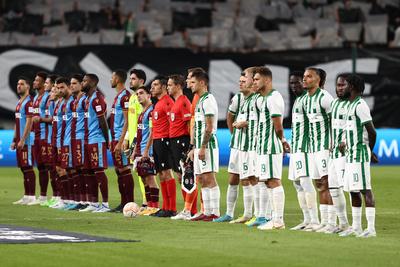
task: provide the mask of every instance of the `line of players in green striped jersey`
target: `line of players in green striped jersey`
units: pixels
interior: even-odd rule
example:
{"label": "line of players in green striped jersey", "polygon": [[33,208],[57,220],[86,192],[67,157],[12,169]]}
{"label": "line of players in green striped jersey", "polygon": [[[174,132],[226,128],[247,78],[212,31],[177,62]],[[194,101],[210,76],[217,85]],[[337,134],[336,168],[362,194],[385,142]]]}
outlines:
{"label": "line of players in green striped jersey", "polygon": [[[362,98],[365,86],[363,79],[356,74],[342,74],[337,77],[335,100],[324,88],[327,72],[318,68],[308,68],[303,72],[292,72],[289,79],[289,87],[296,97],[292,109],[292,136],[290,146],[284,137],[282,123],[284,111],[284,102],[281,94],[272,87],[272,71],[265,67],[251,67],[244,70],[239,81],[240,92],[232,98],[227,115],[227,124],[232,134],[230,143],[231,151],[228,169],[229,175],[229,183],[227,195],[227,209],[225,215],[213,221],[220,222],[243,223],[250,227],[256,227],[261,230],[285,229],[284,210],[285,194],[281,183],[283,154],[290,151],[289,176],[296,190],[299,204],[303,214],[303,221],[290,229],[331,234],[343,236],[375,237],[375,202],[371,186],[370,163],[379,161],[372,151],[376,140],[376,133],[368,105]],[[233,216],[238,194],[239,183],[243,186],[244,215],[234,220]],[[345,192],[349,192],[352,206],[352,225],[349,224],[346,211]],[[368,227],[363,231],[361,220],[363,200]],[[318,214],[317,191],[319,195],[319,205],[320,217]]]}

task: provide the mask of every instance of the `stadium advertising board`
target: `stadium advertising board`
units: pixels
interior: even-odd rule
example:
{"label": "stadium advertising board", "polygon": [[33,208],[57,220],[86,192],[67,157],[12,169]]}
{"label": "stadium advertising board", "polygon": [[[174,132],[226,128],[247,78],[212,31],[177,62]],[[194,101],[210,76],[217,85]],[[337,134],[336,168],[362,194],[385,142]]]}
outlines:
{"label": "stadium advertising board", "polygon": [[[374,150],[378,157],[381,165],[400,165],[399,145],[400,143],[400,129],[377,129],[377,141]],[[10,145],[13,138],[13,130],[0,130],[0,166],[16,166],[16,156],[15,151],[10,150]],[[217,135],[220,148],[220,164],[226,166],[229,161],[229,151],[230,134],[228,129],[224,128],[218,130]],[[285,131],[285,135],[289,140],[291,136],[290,130],[286,129]],[[286,155],[284,159],[284,164],[288,165],[288,158]],[[108,155],[109,164],[112,165],[111,154]]]}

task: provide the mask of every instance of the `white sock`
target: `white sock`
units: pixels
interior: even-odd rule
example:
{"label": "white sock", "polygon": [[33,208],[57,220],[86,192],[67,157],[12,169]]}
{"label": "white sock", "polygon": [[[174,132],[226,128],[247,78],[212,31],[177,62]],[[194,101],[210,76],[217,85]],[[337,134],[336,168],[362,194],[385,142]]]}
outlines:
{"label": "white sock", "polygon": [[333,203],[336,209],[336,213],[338,217],[339,221],[339,225],[346,225],[350,224],[348,222],[346,210],[346,202],[342,187],[337,189],[330,189],[330,195],[331,193]]}
{"label": "white sock", "polygon": [[352,228],[358,230],[362,229],[361,221],[362,211],[362,207],[352,207],[352,220],[353,218],[352,224]]}
{"label": "white sock", "polygon": [[267,200],[266,213],[265,218],[268,220],[272,220],[274,215],[273,204],[274,206],[273,192],[271,188],[267,188],[267,195],[268,199]]}
{"label": "white sock", "polygon": [[220,216],[220,189],[218,185],[214,186],[216,187],[210,188],[209,189],[210,200],[211,210],[211,214],[213,214],[217,216]]}
{"label": "white sock", "polygon": [[368,225],[368,227],[367,229],[371,232],[375,232],[375,207],[366,207],[365,209],[366,217]]}
{"label": "white sock", "polygon": [[334,205],[328,205],[328,224],[334,226],[336,226],[336,209]]}
{"label": "white sock", "polygon": [[234,215],[234,211],[236,203],[238,196],[238,185],[228,185],[227,194],[227,207],[226,214],[232,217],[232,219]]}
{"label": "white sock", "polygon": [[321,224],[324,225],[328,224],[328,205],[326,204],[320,204],[320,205],[319,209],[320,207],[321,220]]}
{"label": "white sock", "polygon": [[298,191],[297,194],[298,202],[303,214],[303,222],[307,224],[309,224],[311,220],[307,204],[305,196],[305,192],[303,191]]}
{"label": "white sock", "polygon": [[212,212],[210,200],[210,189],[208,188],[203,187],[201,190],[202,194],[203,202],[204,211],[204,215],[208,215],[207,216],[211,215]]}
{"label": "white sock", "polygon": [[285,195],[283,186],[279,186],[277,187],[272,189],[273,199],[273,209],[274,215],[273,213],[274,221],[274,222],[281,223],[283,223],[284,206],[285,202]]}
{"label": "white sock", "polygon": [[268,193],[268,189],[265,183],[260,183],[258,184],[259,190],[259,210],[258,214],[255,214],[257,218],[258,217],[266,217],[267,208],[269,199]]}
{"label": "white sock", "polygon": [[252,190],[250,185],[246,185],[248,186],[243,186],[243,194],[244,208],[244,212],[243,216],[251,219],[252,215],[253,197]]}
{"label": "white sock", "polygon": [[253,196],[254,210],[254,214],[257,218],[259,215],[260,211],[260,185],[261,187],[263,183],[265,186],[265,183],[264,182],[260,182],[255,185],[251,185],[252,192]]}

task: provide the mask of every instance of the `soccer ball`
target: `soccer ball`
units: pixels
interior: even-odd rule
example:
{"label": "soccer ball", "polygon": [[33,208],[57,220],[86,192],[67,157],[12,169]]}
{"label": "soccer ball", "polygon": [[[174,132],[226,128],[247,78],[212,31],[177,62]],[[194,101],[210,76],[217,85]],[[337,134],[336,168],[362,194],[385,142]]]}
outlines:
{"label": "soccer ball", "polygon": [[130,202],[126,204],[123,209],[123,213],[124,217],[129,218],[133,218],[137,216],[139,212],[140,208],[135,202]]}

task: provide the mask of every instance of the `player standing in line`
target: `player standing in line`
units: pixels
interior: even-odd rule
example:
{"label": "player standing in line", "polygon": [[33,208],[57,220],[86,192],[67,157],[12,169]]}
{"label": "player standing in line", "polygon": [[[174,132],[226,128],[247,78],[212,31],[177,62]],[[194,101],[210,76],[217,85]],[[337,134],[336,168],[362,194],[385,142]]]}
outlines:
{"label": "player standing in line", "polygon": [[33,149],[32,149],[35,162],[36,162],[39,174],[40,196],[35,202],[28,203],[31,205],[44,204],[47,200],[47,190],[49,178],[49,171],[45,163],[47,154],[46,145],[46,126],[43,122],[42,124],[40,119],[45,116],[46,103],[48,99],[49,93],[48,91],[45,91],[45,83],[47,76],[47,74],[43,72],[38,72],[33,82],[33,89],[37,92],[33,100],[33,106],[34,114],[33,118],[34,142]]}
{"label": "player standing in line", "polygon": [[169,129],[169,123],[168,118],[172,107],[174,103],[172,99],[168,94],[167,89],[167,81],[166,77],[158,76],[153,81],[151,84],[151,95],[159,100],[154,107],[152,119],[153,126],[152,130],[154,159],[157,173],[159,176],[162,195],[163,200],[162,209],[151,215],[158,217],[171,217],[176,215],[176,183],[171,171],[172,165],[172,159],[170,146]]}
{"label": "player standing in line", "polygon": [[[352,203],[352,227],[339,234],[342,236],[356,235],[363,238],[376,237],[375,222],[375,199],[372,191],[370,169],[370,163],[377,163],[379,158],[372,152],[376,141],[376,131],[372,119],[368,105],[361,97],[364,91],[365,85],[364,81],[359,75],[349,75],[346,79],[348,86],[345,93],[345,97],[348,97],[349,103],[346,119],[345,141],[341,145],[341,153],[347,148],[345,171],[345,190],[350,192]],[[362,233],[362,196],[364,197],[366,218],[369,226]]]}
{"label": "player standing in line", "polygon": [[35,174],[33,168],[33,163],[31,147],[33,142],[30,135],[32,125],[33,107],[32,98],[29,93],[30,89],[30,81],[24,77],[19,77],[17,84],[17,92],[20,98],[16,106],[15,115],[16,120],[14,132],[14,137],[10,147],[12,150],[16,150],[17,160],[17,164],[23,173],[24,187],[24,196],[19,200],[12,203],[17,204],[26,205],[35,202]]}
{"label": "player standing in line", "polygon": [[243,72],[239,79],[239,92],[233,96],[230,102],[227,113],[226,118],[227,125],[231,134],[230,145],[230,154],[228,168],[228,175],[229,175],[226,201],[227,205],[226,214],[214,220],[214,222],[229,222],[233,220],[236,203],[239,193],[239,148],[239,129],[233,126],[234,122],[235,122],[245,98],[242,91],[245,90],[246,77]]}
{"label": "player standing in line", "polygon": [[[258,214],[259,210],[259,198],[261,187],[265,187],[265,183],[258,184],[258,180],[255,176],[256,164],[256,149],[258,120],[260,115],[260,110],[257,105],[257,101],[261,102],[263,98],[259,94],[255,92],[253,84],[253,76],[255,68],[245,70],[246,83],[243,91],[242,92],[245,98],[244,103],[240,109],[237,119],[233,125],[235,128],[239,129],[239,161],[240,181],[243,188],[244,210],[244,215],[233,222],[240,223],[245,223],[252,219],[252,210],[253,198],[255,205],[255,214]],[[252,224],[248,224],[248,226],[255,226],[258,224],[254,223]],[[257,188],[258,190],[253,190]]]}
{"label": "player standing in line", "polygon": [[55,105],[55,101],[57,101],[57,92],[55,85],[55,80],[59,77],[56,75],[48,75],[48,76],[45,82],[45,91],[49,91],[49,95],[48,99],[46,103],[45,116],[40,119],[42,123],[46,123],[46,152],[47,150],[45,163],[50,173],[50,183],[52,188],[53,194],[52,198],[45,202],[43,205],[48,207],[54,205],[58,201],[59,197],[59,190],[57,186],[58,175],[55,167],[53,163],[54,161],[54,154],[52,143],[52,136],[53,132],[52,128],[53,120],[53,116]]}
{"label": "player standing in line", "polygon": [[[132,69],[130,72],[130,89],[133,91],[129,99],[128,116],[128,131],[125,136],[125,140],[123,146],[123,151],[126,151],[137,145],[134,143],[137,133],[137,128],[138,118],[142,111],[142,107],[139,102],[136,94],[136,90],[146,82],[146,75],[144,71],[140,69]],[[145,208],[147,205],[146,196],[149,192],[149,188],[145,188],[141,178],[139,178],[138,182],[142,195],[142,208]],[[133,196],[133,186],[125,189],[130,190],[128,194]],[[117,207],[111,211],[117,212],[121,212],[123,209],[116,209],[119,207]]]}
{"label": "player standing in line", "polygon": [[208,74],[200,70],[192,71],[190,82],[190,88],[192,92],[200,96],[195,109],[195,117],[194,134],[190,143],[195,147],[188,154],[189,158],[194,161],[194,173],[199,176],[202,184],[202,195],[204,203],[204,214],[191,220],[196,221],[211,221],[219,217],[220,197],[220,189],[217,183],[216,174],[219,170],[219,150],[216,135],[218,119],[218,105],[213,95],[208,92],[209,79]]}
{"label": "player standing in line", "polygon": [[307,118],[303,106],[303,102],[306,96],[307,92],[304,88],[302,83],[303,77],[303,72],[294,72],[290,74],[289,81],[289,86],[296,98],[292,108],[292,123],[291,128],[292,132],[291,147],[291,153],[289,165],[289,173],[288,178],[292,181],[297,193],[298,202],[303,214],[303,222],[290,229],[293,230],[302,230],[310,224],[319,225],[317,201],[316,198],[316,191],[312,182],[309,171],[309,157],[308,153],[309,141],[309,127]]}
{"label": "player standing in line", "polygon": [[[88,207],[80,211],[85,212],[89,211],[102,212],[106,212],[110,211],[108,200],[108,179],[104,171],[108,167],[107,162],[107,147],[109,143],[109,130],[106,119],[106,104],[103,95],[98,91],[97,86],[99,80],[96,74],[86,74],[83,79],[82,84],[82,88],[86,94],[85,109],[85,146],[85,168],[94,172],[95,177],[92,176],[89,183],[89,189],[91,193],[91,202]],[[102,195],[102,204],[99,205],[98,189],[99,187]]]}
{"label": "player standing in line", "polygon": [[142,210],[141,215],[151,215],[159,210],[159,190],[155,176],[156,172],[153,158],[152,135],[152,114],[153,108],[150,90],[143,86],[142,86],[137,89],[137,94],[138,100],[142,107],[143,112],[140,115],[138,119],[137,144],[132,159],[135,159],[137,163],[137,171],[143,182],[148,189],[147,192],[146,197],[148,205],[146,209]]}
{"label": "player standing in line", "polygon": [[77,210],[87,208],[87,201],[85,176],[83,172],[84,154],[84,115],[85,101],[86,97],[82,90],[82,84],[83,76],[79,74],[76,74],[71,77],[70,84],[70,88],[74,99],[72,105],[71,137],[71,145],[70,145],[72,157],[72,166],[75,171],[72,176],[73,188],[73,196],[75,204],[70,206],[69,210]]}
{"label": "player standing in line", "polygon": [[134,187],[133,177],[131,171],[129,160],[123,151],[122,147],[128,128],[128,112],[130,93],[125,87],[125,83],[127,78],[127,73],[123,70],[115,70],[112,74],[111,83],[111,87],[116,89],[117,93],[111,111],[110,125],[111,137],[111,152],[116,173],[118,177],[118,186],[121,198],[120,203],[113,211],[121,211],[126,203],[134,201],[133,189]]}
{"label": "player standing in line", "polygon": [[[167,89],[169,94],[174,100],[174,102],[169,113],[169,129],[170,147],[172,154],[172,167],[181,185],[182,179],[182,171],[180,165],[180,161],[186,159],[187,153],[189,151],[190,139],[189,129],[191,117],[190,108],[191,104],[188,98],[183,93],[183,89],[185,85],[185,80],[183,76],[175,74],[170,76],[167,83]],[[190,199],[192,195],[187,193],[182,185],[182,194],[185,205],[183,210],[175,216],[171,217],[171,219],[178,220],[189,220],[191,216],[192,205],[192,200]]]}
{"label": "player standing in line", "polygon": [[319,193],[321,220],[320,225],[309,224],[305,229],[307,231],[319,231],[323,232],[327,229],[322,229],[328,224],[336,224],[336,215],[335,208],[332,204],[332,199],[329,191],[328,180],[328,166],[330,139],[330,129],[329,114],[331,110],[331,105],[333,98],[329,93],[321,88],[324,82],[324,72],[317,68],[307,68],[304,74],[303,81],[303,85],[308,92],[303,102],[306,115],[309,122],[310,150],[309,149],[310,169],[310,176],[315,180]]}
{"label": "player standing in line", "polygon": [[337,98],[332,102],[331,109],[331,140],[330,157],[328,167],[328,179],[329,189],[336,212],[339,219],[339,227],[336,227],[336,218],[333,225],[329,223],[325,228],[325,233],[336,233],[344,231],[349,227],[346,211],[346,200],[343,192],[345,164],[346,161],[345,154],[340,152],[339,145],[343,139],[343,135],[345,134],[346,122],[345,117],[347,113],[349,102],[345,95],[345,91],[348,84],[346,80],[347,76],[346,74],[342,74],[337,77],[336,84],[336,92]]}
{"label": "player standing in line", "polygon": [[[284,229],[285,226],[283,218],[285,198],[284,189],[281,183],[283,156],[283,152],[290,152],[290,147],[284,136],[282,123],[284,110],[284,102],[281,94],[272,87],[272,72],[267,67],[257,67],[254,76],[254,82],[260,95],[264,97],[261,108],[258,126],[257,153],[257,173],[260,181],[265,182],[267,190],[260,190],[260,199],[259,216],[266,214],[267,205],[268,200],[272,203],[273,217],[271,221],[267,221],[263,224],[256,227],[261,230]],[[268,194],[268,197],[263,195]]]}

